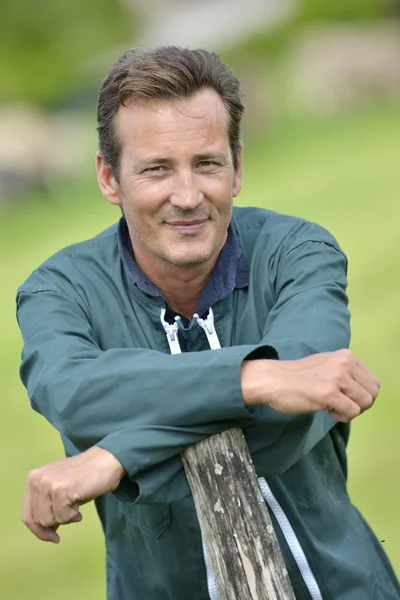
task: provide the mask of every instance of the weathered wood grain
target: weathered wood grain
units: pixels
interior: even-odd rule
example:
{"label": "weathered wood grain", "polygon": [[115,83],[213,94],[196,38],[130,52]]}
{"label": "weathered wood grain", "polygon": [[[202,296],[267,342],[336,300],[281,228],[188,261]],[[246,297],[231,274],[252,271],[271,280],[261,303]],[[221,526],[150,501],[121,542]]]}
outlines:
{"label": "weathered wood grain", "polygon": [[185,470],[192,492],[204,542],[206,546],[218,593],[218,600],[291,600],[295,598],[270,517],[263,497],[259,487],[256,475],[243,433],[240,429],[230,429],[189,447],[181,454]]}

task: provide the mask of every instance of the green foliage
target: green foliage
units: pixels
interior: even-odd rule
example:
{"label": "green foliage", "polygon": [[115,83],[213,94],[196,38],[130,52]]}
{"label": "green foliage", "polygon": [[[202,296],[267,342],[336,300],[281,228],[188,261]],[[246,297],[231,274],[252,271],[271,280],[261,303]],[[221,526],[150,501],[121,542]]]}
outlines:
{"label": "green foliage", "polygon": [[0,64],[0,102],[15,101],[29,101],[43,105],[50,104],[65,95],[91,84],[89,63],[100,54],[108,51],[113,46],[128,46],[133,35],[132,26],[120,3],[110,0],[47,0],[36,2],[28,0],[3,0],[1,9],[0,30],[0,53],[2,57]]}
{"label": "green foliage", "polygon": [[233,50],[226,53],[226,58],[230,64],[239,64],[244,61],[254,59],[259,60],[264,58],[269,59],[281,54],[290,44],[298,33],[306,27],[314,24],[339,22],[340,23],[369,20],[388,16],[388,11],[383,0],[300,0],[300,7],[294,19],[252,37],[237,45]]}
{"label": "green foliage", "polygon": [[[93,71],[93,61],[113,47],[119,49],[107,62],[104,72],[122,49],[131,45],[135,32],[131,17],[123,8],[123,3],[113,0],[45,0],[38,2],[27,0],[2,0],[0,30],[0,53],[2,57],[0,64],[0,102],[27,101],[46,106],[51,106],[64,98],[87,87],[97,89],[100,74]],[[249,39],[227,54],[228,62],[234,64],[250,58],[260,59],[278,54],[285,48],[299,29],[305,25],[321,21],[347,21],[385,16],[385,0],[300,0],[300,10],[293,21],[282,26]]]}
{"label": "green foliage", "polygon": [[319,0],[301,0],[301,7],[299,19],[304,23],[314,21],[351,21],[381,17],[385,12],[386,9],[384,0],[326,0],[324,3]]}

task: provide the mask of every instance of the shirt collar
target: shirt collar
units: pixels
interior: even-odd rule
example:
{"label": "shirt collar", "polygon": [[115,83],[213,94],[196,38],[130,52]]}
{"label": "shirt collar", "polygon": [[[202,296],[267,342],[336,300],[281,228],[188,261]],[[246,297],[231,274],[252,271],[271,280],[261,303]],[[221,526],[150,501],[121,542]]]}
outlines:
{"label": "shirt collar", "polygon": [[[217,261],[202,293],[195,311],[200,316],[207,312],[209,307],[230,295],[234,289],[247,287],[249,280],[249,265],[236,230],[231,222],[229,226],[227,240],[220,253]],[[126,220],[122,216],[118,228],[118,245],[119,253],[128,277],[135,283],[142,292],[151,296],[162,296],[161,292],[148,278],[138,265],[135,260]]]}

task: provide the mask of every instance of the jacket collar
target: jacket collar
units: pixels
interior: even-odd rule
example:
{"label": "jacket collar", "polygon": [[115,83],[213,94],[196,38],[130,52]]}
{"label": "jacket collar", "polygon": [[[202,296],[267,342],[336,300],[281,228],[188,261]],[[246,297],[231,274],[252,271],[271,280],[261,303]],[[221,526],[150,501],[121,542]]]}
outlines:
{"label": "jacket collar", "polygon": [[[216,264],[201,295],[195,312],[201,316],[218,301],[228,297],[234,289],[247,287],[249,282],[249,265],[235,228],[230,222],[227,240],[220,253]],[[142,271],[135,260],[126,220],[123,216],[118,223],[118,249],[126,274],[143,293],[152,296],[162,296],[160,291]]]}

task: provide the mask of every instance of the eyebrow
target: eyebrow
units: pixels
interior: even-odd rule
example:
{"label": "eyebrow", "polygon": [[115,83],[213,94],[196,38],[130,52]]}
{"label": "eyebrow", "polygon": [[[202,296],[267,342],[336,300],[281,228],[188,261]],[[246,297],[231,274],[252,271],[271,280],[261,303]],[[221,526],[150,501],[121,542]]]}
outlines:
{"label": "eyebrow", "polygon": [[195,160],[198,161],[210,159],[216,159],[225,160],[227,159],[227,155],[223,152],[219,151],[212,151],[210,152],[201,153],[196,155],[195,156]]}
{"label": "eyebrow", "polygon": [[[139,170],[147,167],[154,164],[161,165],[168,165],[172,163],[173,159],[167,157],[159,156],[153,156],[155,157],[150,157],[140,160],[136,160],[132,165],[133,170]],[[226,162],[227,158],[226,153],[219,151],[212,151],[208,152],[200,153],[194,156],[194,162],[199,162],[205,160],[216,159],[221,160]]]}

